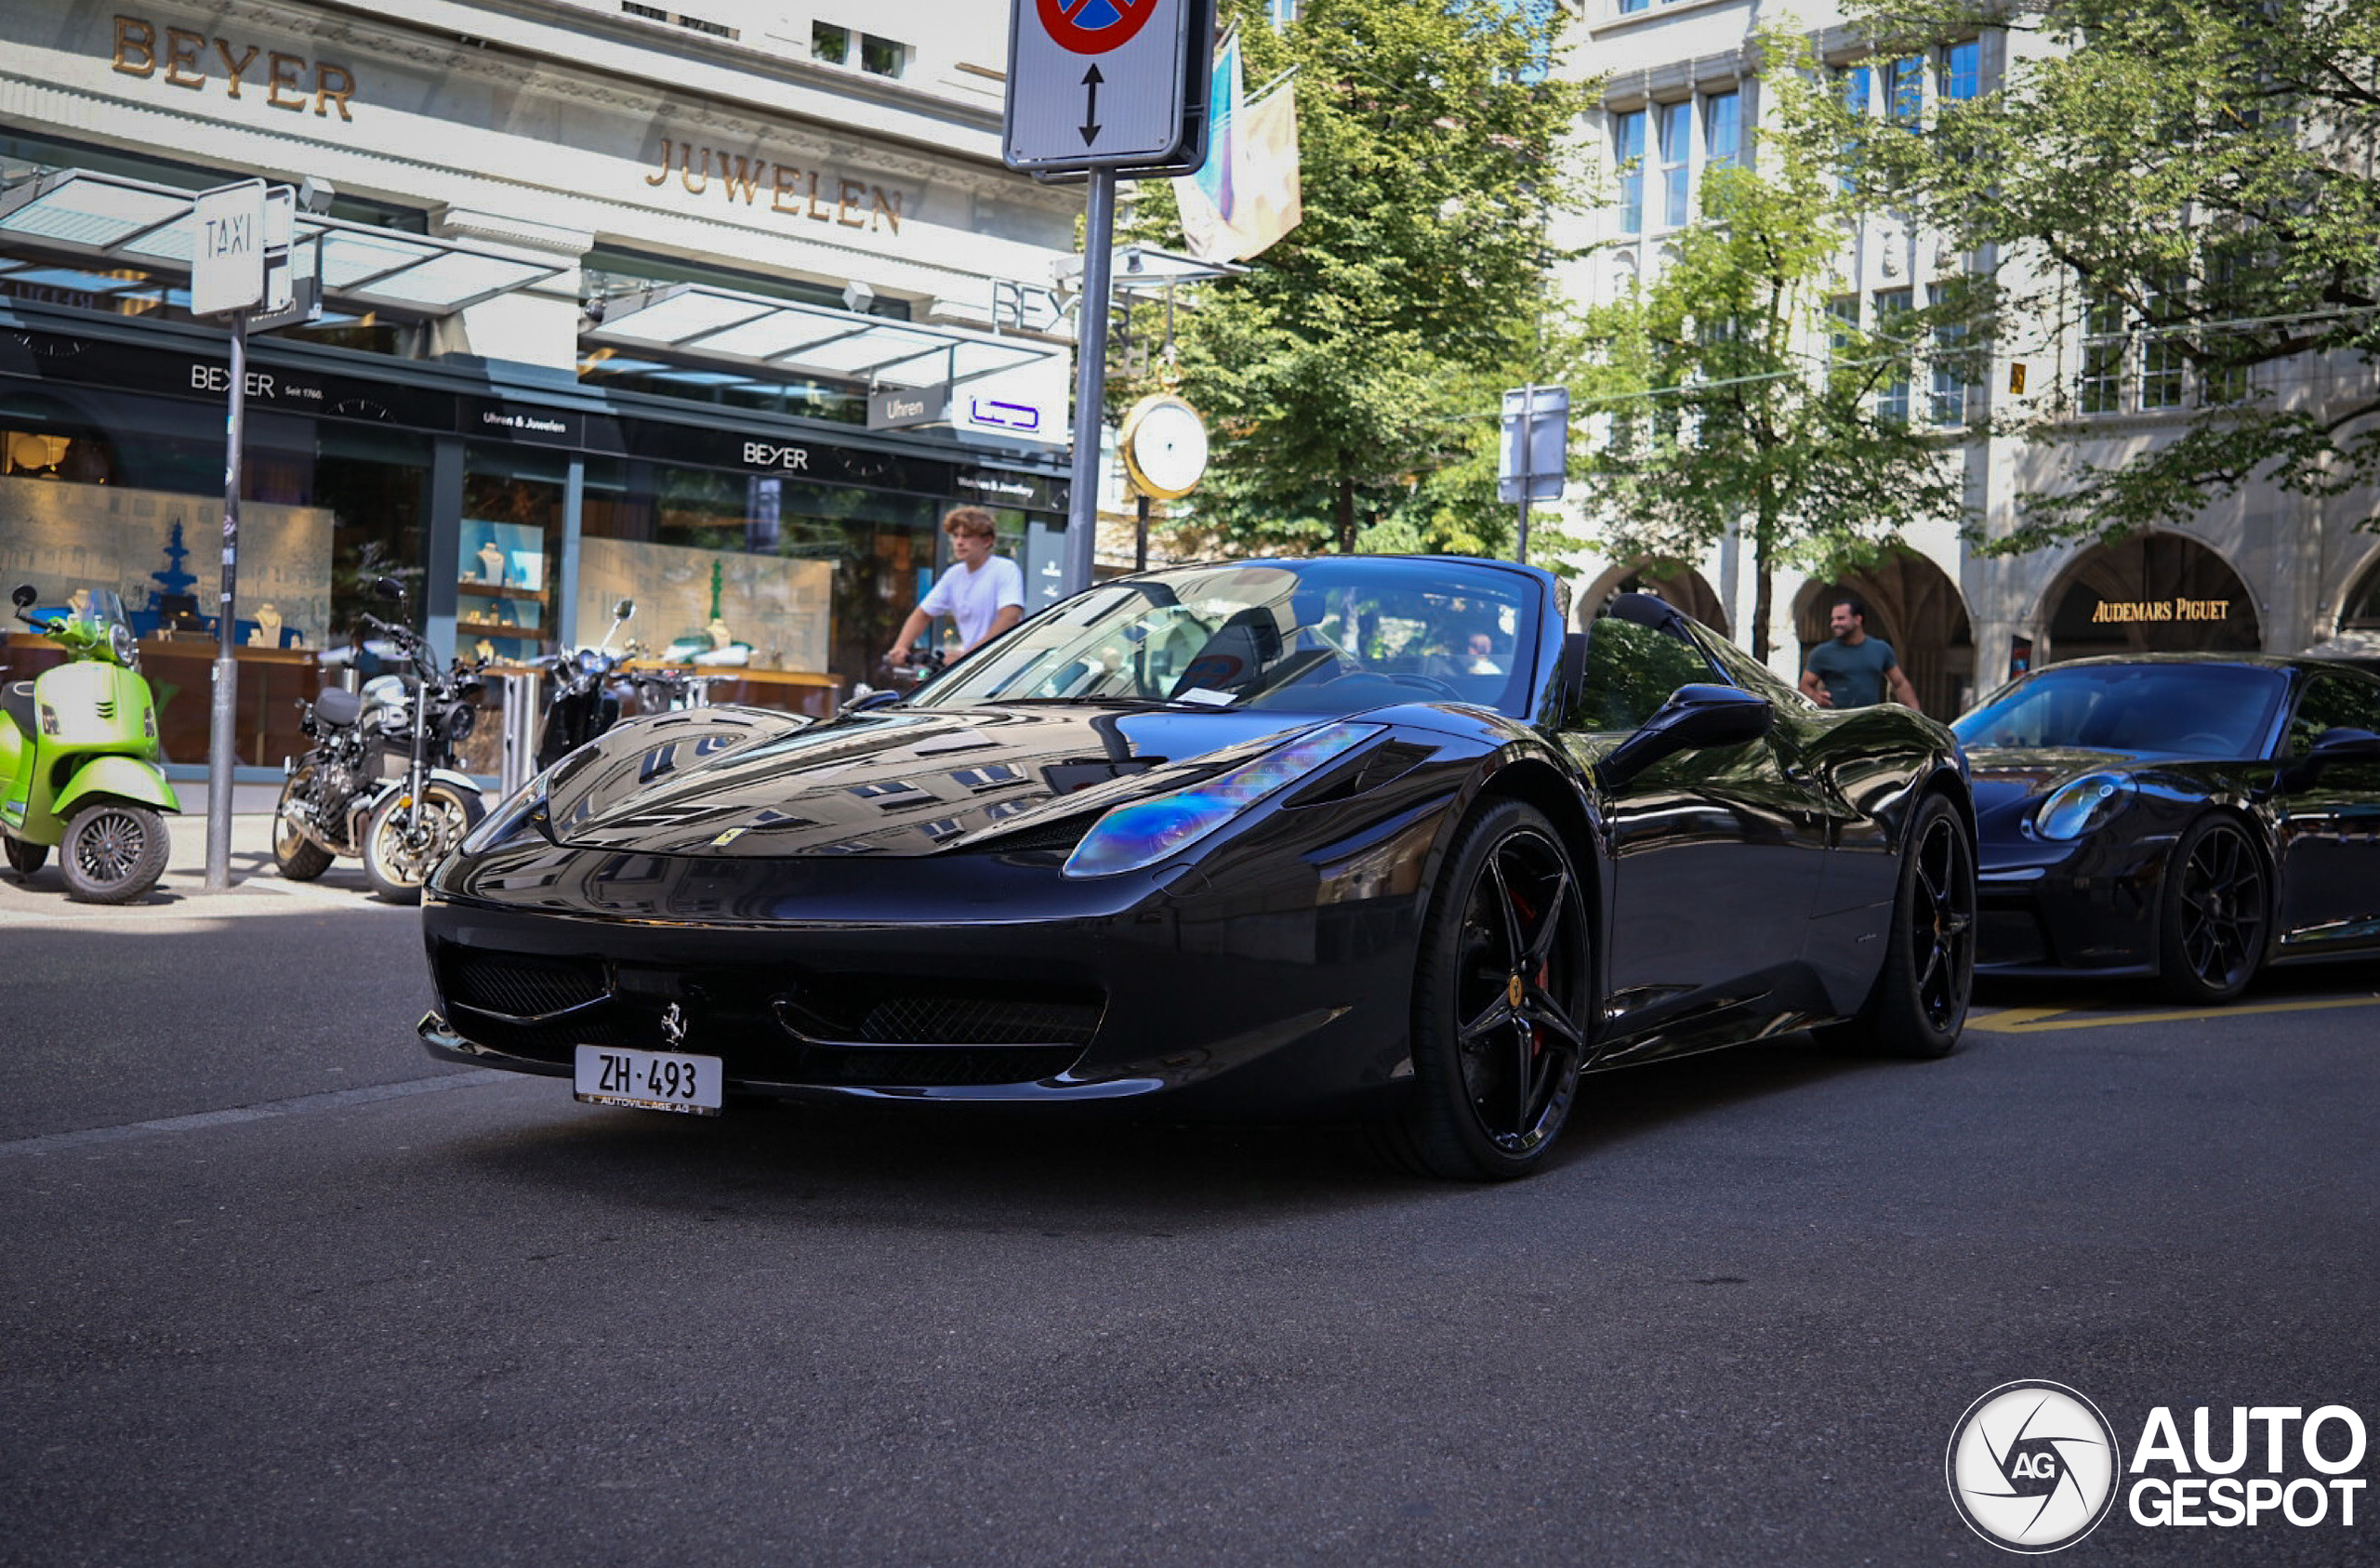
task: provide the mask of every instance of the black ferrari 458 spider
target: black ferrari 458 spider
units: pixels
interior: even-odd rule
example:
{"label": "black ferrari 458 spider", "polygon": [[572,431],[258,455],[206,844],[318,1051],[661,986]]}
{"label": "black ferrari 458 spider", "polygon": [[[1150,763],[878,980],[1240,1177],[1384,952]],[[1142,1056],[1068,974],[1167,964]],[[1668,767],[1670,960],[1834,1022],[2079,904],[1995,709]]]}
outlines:
{"label": "black ferrari 458 spider", "polygon": [[434,1054],[573,1079],[581,1100],[709,1113],[740,1096],[1151,1105],[1368,1114],[1409,1164],[1453,1178],[1511,1178],[1540,1163],[1574,1109],[1581,1073],[1824,1024],[1907,1055],[1945,1054],[1962,1031],[1973,964],[1974,854],[1968,784],[1948,730],[1898,707],[1821,714],[1727,642],[1654,599],[1624,595],[1584,633],[1567,632],[1561,586],[1543,571],[1482,560],[1355,557],[1194,566],[1112,580],[1035,615],[906,698],[866,698],[828,722],[723,707],[632,719],[561,761],[491,813],[430,881],[424,923],[438,1006],[419,1032]]}
{"label": "black ferrari 458 spider", "polygon": [[2204,1003],[2236,997],[2266,963],[2380,955],[2380,679],[2361,669],[2320,660],[2240,654],[2107,657],[2047,665],[2003,687],[1953,724],[1972,759],[1981,834],[1981,967],[1995,974],[2155,975],[2175,999]]}

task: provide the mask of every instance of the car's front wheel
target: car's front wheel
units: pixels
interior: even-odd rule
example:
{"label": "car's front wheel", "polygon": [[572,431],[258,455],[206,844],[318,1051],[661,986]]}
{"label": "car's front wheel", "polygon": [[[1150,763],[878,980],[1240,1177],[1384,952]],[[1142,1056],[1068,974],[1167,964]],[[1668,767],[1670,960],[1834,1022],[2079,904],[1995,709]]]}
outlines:
{"label": "car's front wheel", "polygon": [[2171,858],[2160,911],[2160,983],[2173,999],[2201,1005],[2230,1001],[2245,991],[2262,963],[2271,904],[2263,859],[2243,827],[2228,817],[2202,817],[2180,837]]}
{"label": "car's front wheel", "polygon": [[1824,1037],[1880,1054],[1923,1059],[1948,1056],[1957,1046],[1970,1001],[1976,954],[1977,876],[1971,836],[1956,806],[1944,796],[1931,795],[1921,802],[1904,848],[1884,965],[1860,1012],[1852,1021],[1823,1032]]}
{"label": "car's front wheel", "polygon": [[1391,1134],[1392,1148],[1426,1173],[1452,1179],[1494,1180],[1524,1176],[1542,1162],[1571,1113],[1587,1047],[1584,1026],[1591,1002],[1591,961],[1585,903],[1568,850],[1544,815],[1525,802],[1507,800],[1491,806],[1462,826],[1450,848],[1424,926],[1418,956],[1412,1014],[1413,1091]]}

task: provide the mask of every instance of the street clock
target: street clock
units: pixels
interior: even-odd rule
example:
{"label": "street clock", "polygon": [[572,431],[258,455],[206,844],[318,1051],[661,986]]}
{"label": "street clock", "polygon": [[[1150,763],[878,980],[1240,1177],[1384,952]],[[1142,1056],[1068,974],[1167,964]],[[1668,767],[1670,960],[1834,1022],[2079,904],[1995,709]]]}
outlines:
{"label": "street clock", "polygon": [[1199,414],[1187,402],[1175,395],[1161,393],[1144,398],[1128,412],[1120,434],[1121,455],[1128,475],[1137,490],[1155,498],[1171,500],[1186,495],[1199,483],[1209,461],[1208,433]]}

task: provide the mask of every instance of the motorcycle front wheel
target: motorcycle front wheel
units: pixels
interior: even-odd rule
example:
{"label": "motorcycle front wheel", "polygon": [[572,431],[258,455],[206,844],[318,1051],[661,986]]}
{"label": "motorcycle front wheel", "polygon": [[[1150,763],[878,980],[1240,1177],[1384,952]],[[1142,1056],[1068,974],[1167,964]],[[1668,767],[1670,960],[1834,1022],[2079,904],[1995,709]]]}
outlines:
{"label": "motorcycle front wheel", "polygon": [[301,767],[285,781],[276,809],[273,825],[272,850],[277,870],[286,879],[308,882],[320,876],[332,862],[335,856],[298,829],[291,820],[291,806],[300,794],[313,785],[314,771],[311,764]]}
{"label": "motorcycle front wheel", "polygon": [[70,820],[60,848],[60,864],[72,900],[99,903],[126,903],[145,895],[164,874],[169,852],[168,834],[161,815],[148,808],[113,801],[99,801],[78,810]]}
{"label": "motorcycle front wheel", "polygon": [[419,803],[408,812],[403,790],[391,792],[370,814],[364,827],[361,852],[366,876],[375,895],[386,902],[403,904],[418,903],[428,874],[483,815],[484,809],[475,793],[466,793],[450,784],[433,782],[425,786]]}

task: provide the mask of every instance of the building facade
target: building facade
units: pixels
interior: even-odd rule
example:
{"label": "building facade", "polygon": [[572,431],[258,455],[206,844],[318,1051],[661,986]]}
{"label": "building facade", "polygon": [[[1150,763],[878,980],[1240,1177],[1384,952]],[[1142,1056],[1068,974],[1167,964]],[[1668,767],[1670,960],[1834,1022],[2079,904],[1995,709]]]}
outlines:
{"label": "building facade", "polygon": [[[237,604],[245,709],[249,666],[301,665],[346,641],[379,573],[406,579],[435,647],[516,662],[602,635],[618,598],[636,602],[628,631],[649,654],[699,663],[741,699],[816,711],[862,680],[941,562],[940,514],[963,500],[991,507],[1038,601],[1056,595],[1067,513],[1071,329],[1051,268],[1073,251],[1079,193],[1039,186],[999,163],[1004,31],[924,6],[721,7],[721,18],[576,0],[419,0],[402,7],[289,0],[125,6],[18,0],[0,62],[0,577],[36,584],[46,604],[75,584],[115,586],[167,656],[209,637],[224,486],[227,330],[190,313],[192,195],[247,177],[304,186],[296,257],[321,278],[323,314],[250,338]],[[263,724],[243,731],[242,763],[278,765]]]}
{"label": "building facade", "polygon": [[[1801,655],[1825,639],[1831,598],[1849,589],[1869,604],[1870,628],[1895,644],[1929,713],[1949,718],[2017,670],[2047,660],[2138,649],[2296,651],[2380,632],[2380,495],[2368,489],[2325,499],[2257,483],[2209,505],[2186,526],[2109,546],[2069,546],[2007,558],[1976,555],[1948,524],[1913,525],[1899,558],[1840,581],[1779,577],[1769,639],[1779,674],[1795,676]],[[1778,18],[1752,0],[1586,0],[1573,32],[1572,68],[1606,78],[1605,109],[1587,140],[1613,203],[1587,216],[1575,240],[1593,248],[1568,280],[1577,298],[1607,301],[1656,273],[1670,238],[1694,217],[1705,172],[1751,150],[1764,112],[1753,30]],[[2155,337],[2108,321],[2105,332],[2010,337],[1977,385],[1944,378],[1882,390],[1906,418],[1937,423],[1986,535],[2007,533],[2019,493],[2055,488],[2058,475],[2175,439],[2209,391]],[[1975,96],[2006,79],[2011,49],[2041,46],[2029,36],[1998,32],[1945,40],[1920,58],[1871,59],[1828,4],[1801,12],[1844,100],[1869,113],[1921,122],[1940,98]],[[1925,300],[1965,259],[1887,214],[1870,218],[1846,239],[1828,308],[1870,327]],[[1659,586],[1750,644],[1751,565],[1730,541]],[[2050,386],[2075,393],[2077,413],[2056,443],[1955,432],[2014,400],[2017,364],[2032,397]],[[2370,366],[2307,359],[2257,372],[2283,404],[2316,408],[2371,394]],[[1645,578],[1644,563],[1588,558],[1577,562],[1586,613],[1618,586]]]}

